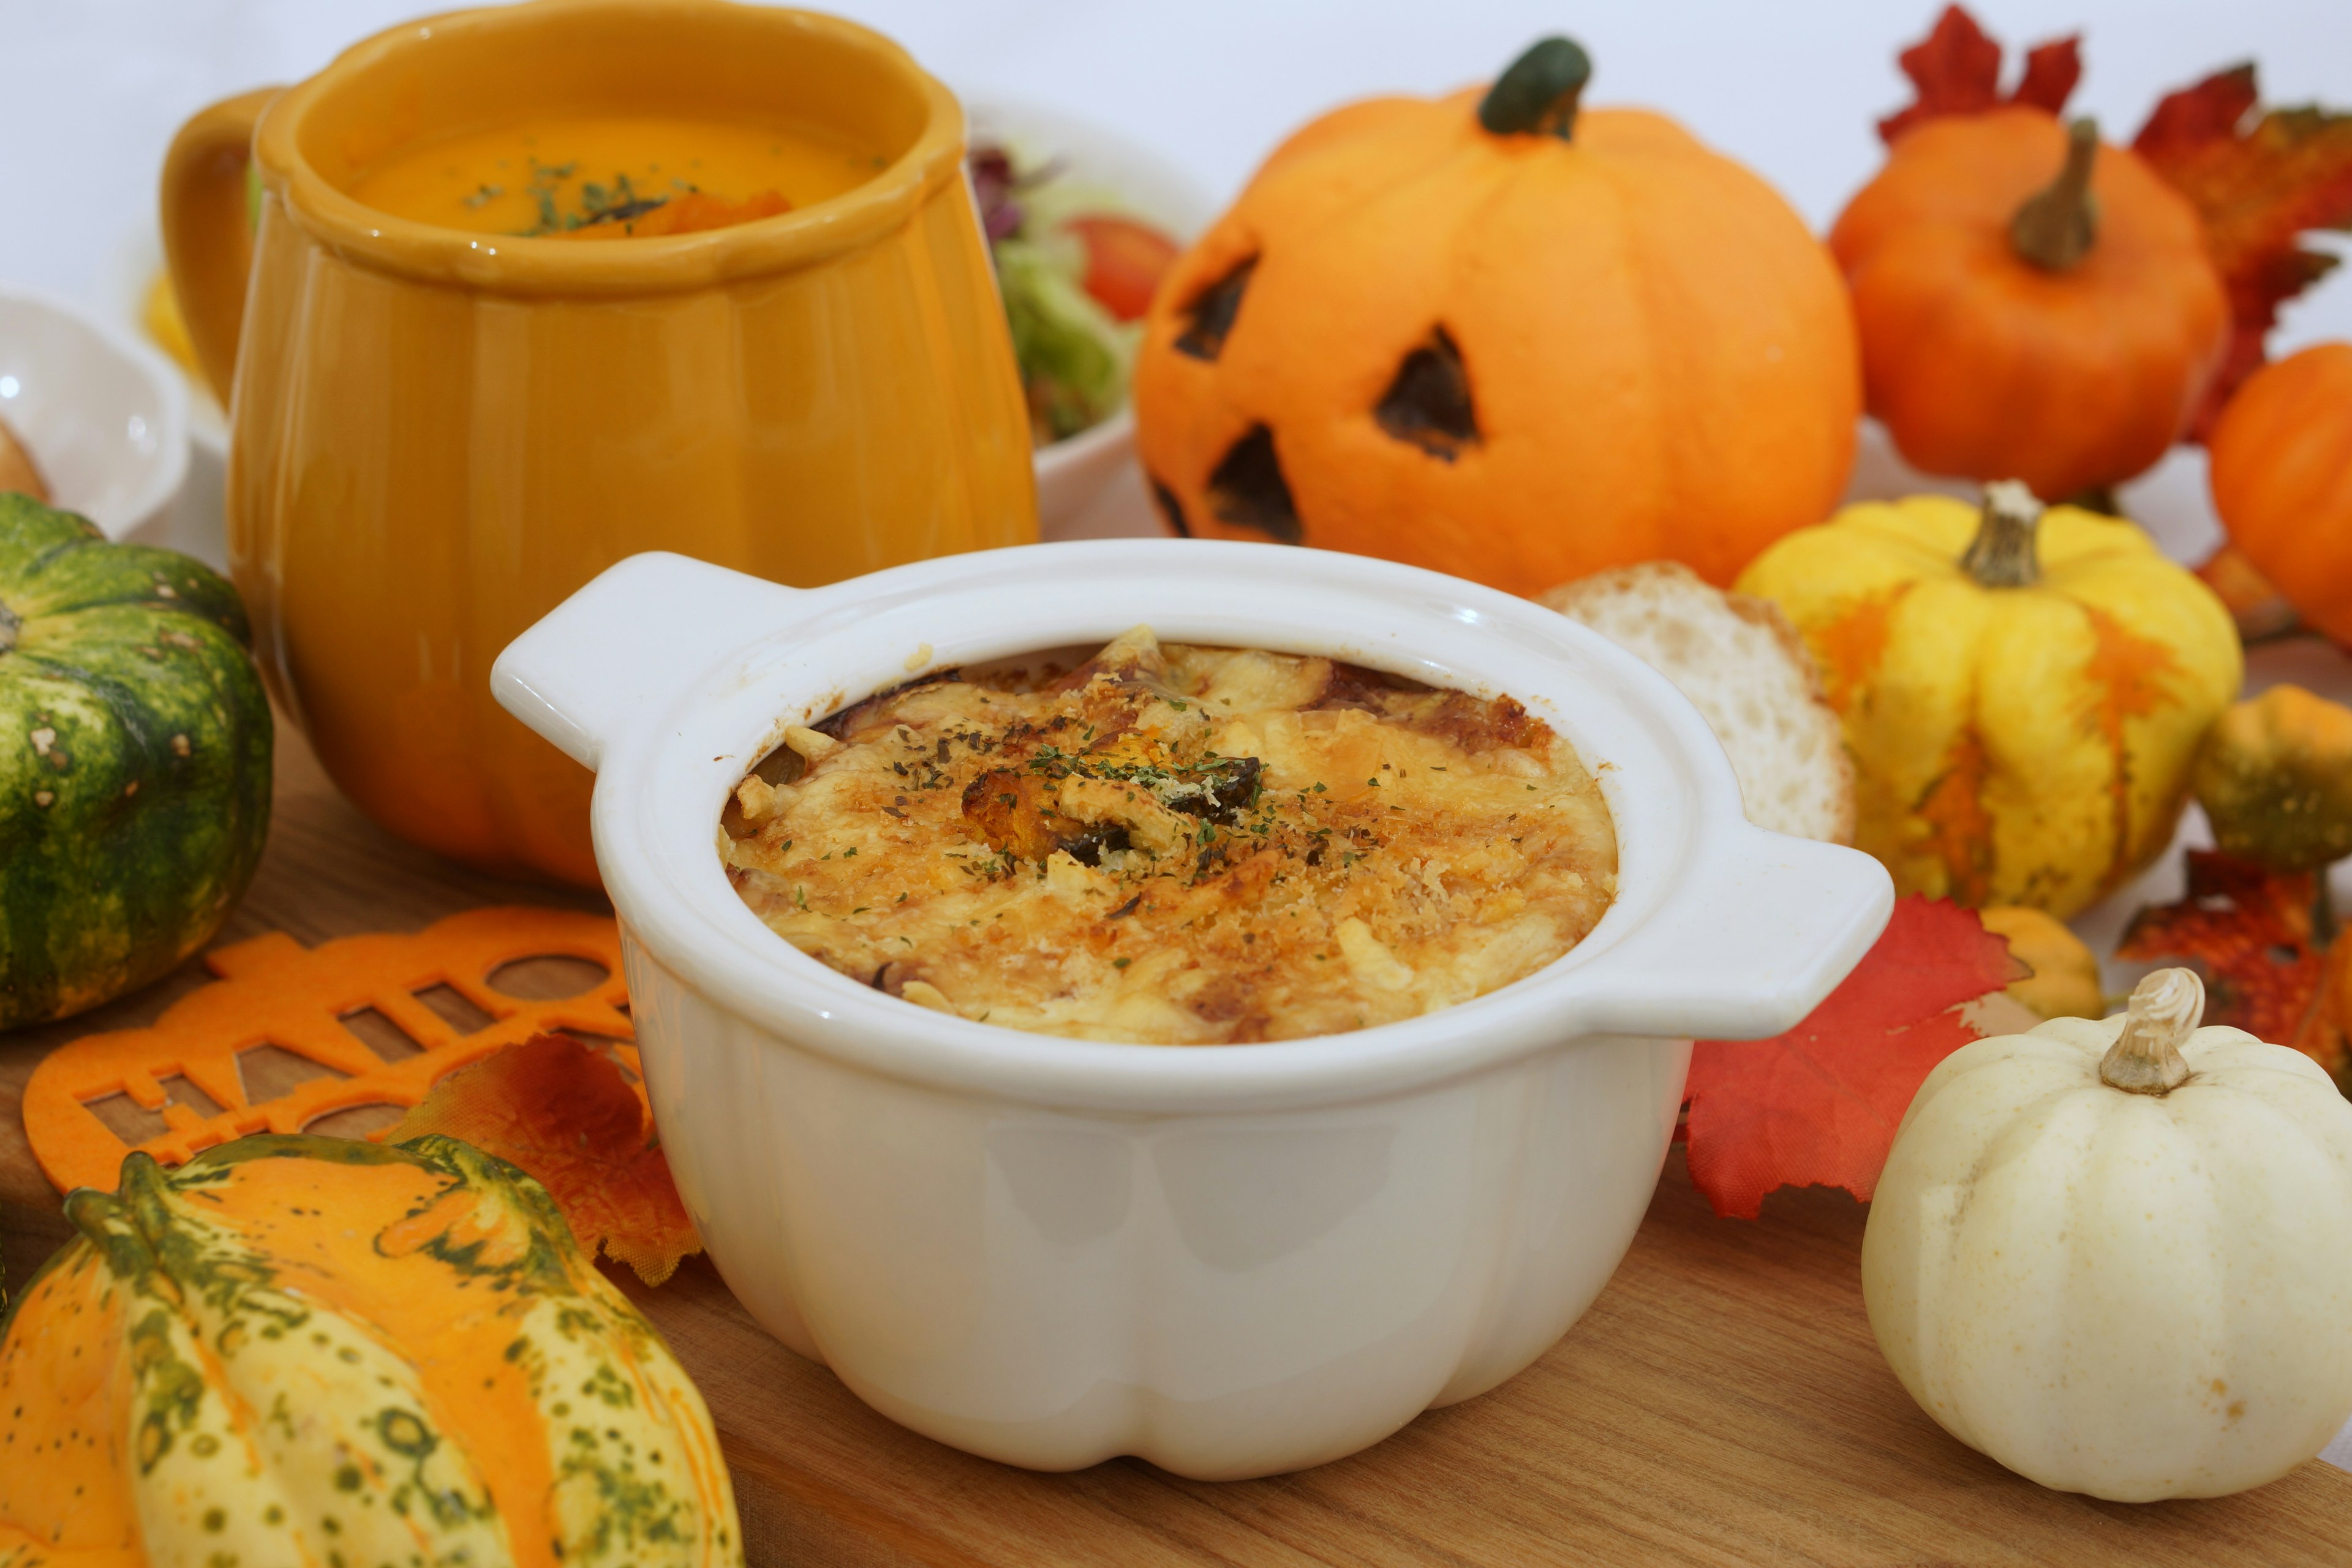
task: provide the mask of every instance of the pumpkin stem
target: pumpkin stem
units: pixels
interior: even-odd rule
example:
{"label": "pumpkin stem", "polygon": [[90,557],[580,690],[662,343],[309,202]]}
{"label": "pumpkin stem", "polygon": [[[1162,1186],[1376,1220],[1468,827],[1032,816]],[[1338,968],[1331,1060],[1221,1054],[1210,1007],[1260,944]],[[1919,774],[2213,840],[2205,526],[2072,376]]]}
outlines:
{"label": "pumpkin stem", "polygon": [[1563,36],[1541,37],[1519,56],[1493,84],[1479,104],[1478,116],[1483,128],[1493,134],[1549,133],[1571,142],[1580,94],[1592,74],[1590,58],[1580,46]]}
{"label": "pumpkin stem", "polygon": [[0,656],[11,652],[16,645],[21,623],[20,618],[4,604],[0,604]]}
{"label": "pumpkin stem", "polygon": [[1961,558],[1960,566],[1980,585],[1994,588],[2032,586],[2040,580],[2037,544],[2038,525],[2043,508],[2026,485],[2014,479],[1987,483],[1978,531]]}
{"label": "pumpkin stem", "polygon": [[2089,187],[2098,144],[2096,121],[2085,118],[2074,121],[2067,127],[2068,143],[2064,163],[2053,184],[2024,201],[2013,216],[2010,232],[2013,249],[2023,259],[2043,271],[2063,272],[2079,264],[2096,238],[2098,206]]}
{"label": "pumpkin stem", "polygon": [[2182,967],[2152,972],[2139,982],[2128,999],[2125,1026],[2099,1064],[2099,1077],[2105,1085],[2127,1092],[2163,1096],[2187,1080],[2191,1072],[2179,1048],[2200,1024],[2204,1007],[2204,988],[2196,973]]}

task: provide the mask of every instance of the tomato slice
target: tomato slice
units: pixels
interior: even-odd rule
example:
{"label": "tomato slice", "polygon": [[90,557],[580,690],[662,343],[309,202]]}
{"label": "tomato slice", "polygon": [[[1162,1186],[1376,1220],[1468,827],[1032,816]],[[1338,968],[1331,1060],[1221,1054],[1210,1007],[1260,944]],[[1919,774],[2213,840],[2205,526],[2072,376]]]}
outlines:
{"label": "tomato slice", "polygon": [[1091,214],[1068,220],[1066,226],[1079,235],[1088,248],[1088,267],[1082,287],[1117,320],[1129,322],[1144,315],[1160,281],[1178,255],[1177,244],[1156,227],[1123,216]]}

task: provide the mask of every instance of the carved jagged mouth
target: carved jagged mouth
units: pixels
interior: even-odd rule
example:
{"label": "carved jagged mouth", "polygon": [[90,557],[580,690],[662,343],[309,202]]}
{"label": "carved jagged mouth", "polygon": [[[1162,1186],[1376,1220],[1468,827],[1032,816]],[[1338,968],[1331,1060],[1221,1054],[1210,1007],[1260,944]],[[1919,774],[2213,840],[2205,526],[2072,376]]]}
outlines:
{"label": "carved jagged mouth", "polygon": [[1261,531],[1275,541],[1294,545],[1303,542],[1303,528],[1293,495],[1279,462],[1271,429],[1263,424],[1255,426],[1231,447],[1207,483],[1210,509],[1223,522]]}

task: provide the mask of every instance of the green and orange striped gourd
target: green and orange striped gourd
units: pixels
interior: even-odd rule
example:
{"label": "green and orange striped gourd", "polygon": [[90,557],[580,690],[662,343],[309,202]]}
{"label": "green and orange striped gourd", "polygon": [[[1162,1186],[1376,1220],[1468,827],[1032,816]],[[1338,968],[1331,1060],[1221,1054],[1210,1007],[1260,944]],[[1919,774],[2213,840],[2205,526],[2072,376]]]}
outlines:
{"label": "green and orange striped gourd", "polygon": [[1944,496],[1854,505],[1771,546],[1740,575],[1738,590],[1775,600],[1808,641],[1843,725],[1857,772],[1857,844],[1884,861],[1900,889],[1979,905],[2027,905],[2064,919],[2123,884],[2168,845],[2187,796],[2190,768],[2203,735],[2240,689],[2243,651],[2220,599],[2131,523],[2068,506],[2043,509],[2021,484],[1990,485],[1981,509]]}
{"label": "green and orange striped gourd", "polygon": [[0,1568],[739,1568],[744,1560],[729,1479],[703,1400],[651,1326],[583,1256],[542,1187],[514,1168],[453,1139],[425,1136],[396,1148],[310,1135],[258,1135],[219,1145],[169,1173],[142,1152],[126,1159],[118,1194],[79,1188],[66,1202],[78,1236],[29,1283],[0,1324]]}

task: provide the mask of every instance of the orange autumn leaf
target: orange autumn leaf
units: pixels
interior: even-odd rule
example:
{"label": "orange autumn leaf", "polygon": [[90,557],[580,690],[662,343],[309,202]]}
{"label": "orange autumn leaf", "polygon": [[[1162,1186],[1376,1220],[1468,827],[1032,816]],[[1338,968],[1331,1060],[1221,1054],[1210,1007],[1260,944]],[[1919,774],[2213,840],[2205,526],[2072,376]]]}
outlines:
{"label": "orange autumn leaf", "polygon": [[2191,430],[2201,440],[2235,387],[2264,362],[2264,339],[2282,302],[2297,295],[2336,265],[2337,258],[2296,244],[2306,231],[2352,226],[2352,115],[2310,107],[2271,110],[2247,123],[2259,103],[2255,66],[2243,63],[2162,99],[2133,142],[2133,150],[2197,208],[2232,308],[2233,333],[2223,362]]}
{"label": "orange autumn leaf", "polygon": [[2194,571],[2229,611],[2242,642],[2250,644],[2288,634],[2297,628],[2297,614],[2278,591],[2235,546],[2225,542]]}
{"label": "orange autumn leaf", "polygon": [[540,1034],[445,1079],[384,1137],[394,1144],[433,1132],[457,1138],[513,1164],[541,1182],[562,1211],[583,1248],[593,1254],[598,1246],[652,1286],[667,1280],[682,1258],[702,1249],[656,1139],[645,1101],[612,1061],[567,1035]]}
{"label": "orange autumn leaf", "polygon": [[2004,97],[1998,89],[2004,50],[1960,5],[1951,5],[1941,14],[1927,37],[1898,56],[1899,66],[1914,85],[1916,101],[1879,122],[1879,133],[1889,145],[1922,121],[1948,115],[1979,113],[2006,104],[2042,108],[2054,115],[2063,110],[2081,75],[2077,35],[2048,41],[2029,49],[2017,86]]}
{"label": "orange autumn leaf", "polygon": [[2021,974],[2003,937],[1986,931],[1973,910],[1915,895],[1899,900],[1885,931],[1847,979],[1795,1028],[1769,1041],[1696,1043],[1686,1088],[1688,1162],[1693,1180],[1722,1217],[1758,1218],[1765,1194],[1783,1185],[1842,1185],[1861,1200],[1870,1198],[1900,1121],[1927,1073],[1948,1054],[1980,1037],[1954,1009],[2003,988]]}
{"label": "orange autumn leaf", "polygon": [[2296,1046],[2333,1072],[2343,1065],[2344,1045],[2320,1004],[2326,957],[2314,933],[2315,873],[2308,871],[2282,871],[2217,851],[2189,850],[2186,896],[2177,903],[2143,909],[2135,915],[2116,950],[2119,958],[2136,961],[2189,961],[2207,985],[2206,1025],[2241,1027],[2264,1041]]}

